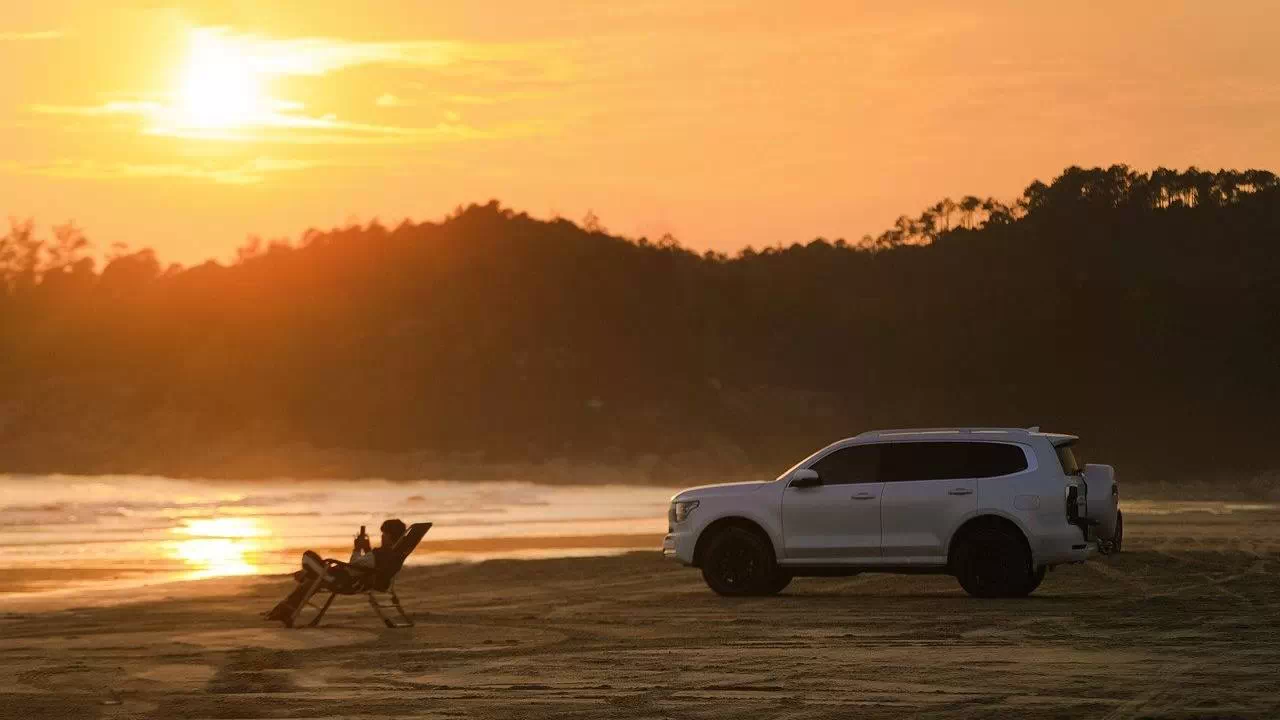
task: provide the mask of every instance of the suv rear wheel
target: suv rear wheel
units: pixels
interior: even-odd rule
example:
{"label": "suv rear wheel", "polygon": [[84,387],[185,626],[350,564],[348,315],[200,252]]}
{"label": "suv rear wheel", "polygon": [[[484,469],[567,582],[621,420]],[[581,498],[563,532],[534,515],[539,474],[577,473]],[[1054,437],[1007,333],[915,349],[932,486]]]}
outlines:
{"label": "suv rear wheel", "polygon": [[718,594],[728,596],[738,596],[758,594],[771,594],[782,589],[780,585],[775,586],[778,573],[771,545],[757,534],[740,527],[726,527],[711,538],[702,562],[702,574],[709,587]]}
{"label": "suv rear wheel", "polygon": [[1035,591],[1041,584],[1047,573],[1047,566],[1041,566],[1036,568],[1028,579],[1028,583],[1017,589],[1008,595],[1010,597],[1025,597]]}
{"label": "suv rear wheel", "polygon": [[776,566],[773,576],[763,585],[758,594],[765,595],[773,595],[778,593],[789,585],[793,578],[791,573]]}
{"label": "suv rear wheel", "polygon": [[1025,597],[1037,588],[1044,576],[1044,568],[1032,569],[1030,553],[1023,539],[1007,529],[998,527],[989,527],[976,530],[965,537],[957,549],[954,571],[963,589],[972,596],[983,598],[1010,597]]}

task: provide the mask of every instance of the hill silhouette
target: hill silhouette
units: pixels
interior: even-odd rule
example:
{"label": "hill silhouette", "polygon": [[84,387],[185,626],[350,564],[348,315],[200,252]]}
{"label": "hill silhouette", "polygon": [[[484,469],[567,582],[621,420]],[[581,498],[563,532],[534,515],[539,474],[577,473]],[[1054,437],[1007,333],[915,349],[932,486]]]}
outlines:
{"label": "hill silhouette", "polygon": [[1067,170],[1050,184],[1034,183],[1012,203],[974,197],[942,201],[876,237],[697,255],[672,239],[632,241],[606,233],[593,216],[583,223],[538,220],[491,203],[461,208],[442,222],[308,231],[297,244],[251,242],[233,264],[164,269],[153,251],[116,250],[99,273],[77,228],[64,225],[42,240],[30,223],[15,223],[0,245],[0,472],[255,473],[245,457],[297,448],[510,462],[572,460],[624,464],[679,457],[704,467],[780,469],[821,444],[876,426],[1035,425],[1084,435],[1083,455],[1120,466],[1122,474],[1160,479],[1277,468],[1273,436],[1280,399],[1280,181],[1269,171],[1135,171],[1119,167]]}

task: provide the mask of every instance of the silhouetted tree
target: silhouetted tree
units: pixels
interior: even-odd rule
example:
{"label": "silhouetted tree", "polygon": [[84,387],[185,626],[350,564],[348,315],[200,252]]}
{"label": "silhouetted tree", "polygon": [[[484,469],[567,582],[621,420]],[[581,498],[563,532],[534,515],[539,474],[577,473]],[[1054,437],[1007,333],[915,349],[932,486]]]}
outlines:
{"label": "silhouetted tree", "polygon": [[233,264],[162,269],[153,251],[113,247],[96,273],[91,248],[77,228],[62,225],[46,240],[30,222],[12,221],[0,249],[0,470],[201,472],[222,456],[292,445],[452,455],[498,460],[574,457],[613,461],[649,454],[776,466],[829,439],[878,425],[1035,424],[1082,433],[1087,451],[1132,475],[1274,468],[1269,426],[1280,401],[1280,184],[1270,171],[1134,170],[1068,167],[1050,183],[1032,182],[1018,198],[944,200],[854,243],[823,240],[722,253],[693,253],[668,235],[655,242],[610,236],[596,219],[539,221],[491,202],[459,208],[442,222],[308,230],[296,245],[250,239]]}

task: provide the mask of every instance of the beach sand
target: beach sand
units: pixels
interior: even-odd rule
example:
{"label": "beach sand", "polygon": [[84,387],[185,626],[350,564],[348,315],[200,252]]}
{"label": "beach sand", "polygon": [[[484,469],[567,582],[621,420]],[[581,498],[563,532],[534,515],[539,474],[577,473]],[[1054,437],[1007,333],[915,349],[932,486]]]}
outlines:
{"label": "beach sand", "polygon": [[648,552],[606,557],[407,567],[398,586],[418,626],[397,631],[382,627],[362,598],[339,598],[321,628],[288,630],[257,617],[289,588],[282,577],[227,578],[44,601],[0,599],[0,718],[333,718],[430,717],[706,718],[935,717],[1280,717],[1280,518],[1271,511],[1128,517],[1125,554],[1055,570],[1030,599],[982,601],[965,596],[951,577],[868,575],[839,579],[800,578],[774,598],[724,599],[707,591],[698,573]]}

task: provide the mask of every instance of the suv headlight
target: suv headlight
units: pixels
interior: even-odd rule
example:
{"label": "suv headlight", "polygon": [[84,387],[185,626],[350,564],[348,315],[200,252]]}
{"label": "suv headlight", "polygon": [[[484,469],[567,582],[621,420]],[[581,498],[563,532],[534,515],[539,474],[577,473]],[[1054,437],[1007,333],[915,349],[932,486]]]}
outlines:
{"label": "suv headlight", "polygon": [[672,518],[674,522],[679,523],[684,522],[689,516],[699,505],[699,501],[694,500],[688,501],[676,501],[672,503]]}

